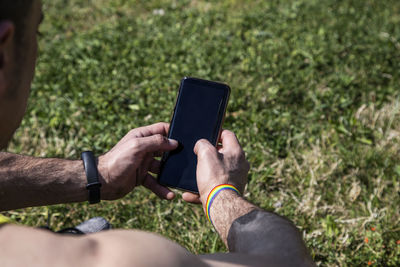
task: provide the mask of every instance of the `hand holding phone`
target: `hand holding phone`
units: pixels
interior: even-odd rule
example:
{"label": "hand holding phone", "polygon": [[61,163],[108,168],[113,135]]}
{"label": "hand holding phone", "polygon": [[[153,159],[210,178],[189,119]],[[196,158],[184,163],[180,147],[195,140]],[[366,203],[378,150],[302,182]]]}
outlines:
{"label": "hand holding phone", "polygon": [[194,146],[198,140],[205,139],[215,146],[218,140],[230,92],[230,88],[225,84],[193,78],[184,78],[181,83],[175,107],[168,134],[168,138],[177,140],[179,143],[178,149],[164,154],[162,161],[161,169],[158,178],[159,183],[163,185],[188,191],[198,193],[196,177],[197,156],[193,153]]}
{"label": "hand holding phone", "polygon": [[215,147],[206,140],[203,139],[198,141],[195,146],[194,151],[197,156],[197,167],[196,171],[199,194],[195,194],[188,192],[183,193],[182,198],[188,202],[206,205],[206,201],[209,194],[215,186],[223,184],[230,184],[235,186],[242,195],[247,181],[247,176],[250,166],[245,157],[245,154],[235,134],[226,129],[221,132],[218,148]]}

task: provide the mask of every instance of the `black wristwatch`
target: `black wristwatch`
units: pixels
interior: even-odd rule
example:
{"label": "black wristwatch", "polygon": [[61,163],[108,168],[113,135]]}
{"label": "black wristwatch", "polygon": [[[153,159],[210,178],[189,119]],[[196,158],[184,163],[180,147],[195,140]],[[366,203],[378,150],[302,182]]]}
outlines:
{"label": "black wristwatch", "polygon": [[99,178],[96,159],[92,151],[85,151],[81,153],[81,158],[83,161],[84,167],[86,174],[88,185],[87,183],[86,187],[88,191],[88,199],[90,204],[94,204],[100,202],[100,193],[101,183],[99,182]]}

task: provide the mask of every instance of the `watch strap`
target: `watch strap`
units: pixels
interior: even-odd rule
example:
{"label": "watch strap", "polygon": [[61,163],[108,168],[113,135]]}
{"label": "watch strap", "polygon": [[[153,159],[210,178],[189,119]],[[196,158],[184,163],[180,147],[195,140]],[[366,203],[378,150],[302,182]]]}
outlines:
{"label": "watch strap", "polygon": [[94,204],[100,202],[100,193],[101,183],[99,182],[99,178],[96,159],[92,151],[84,151],[81,155],[87,179],[87,183],[86,188],[88,191],[88,199],[90,204]]}

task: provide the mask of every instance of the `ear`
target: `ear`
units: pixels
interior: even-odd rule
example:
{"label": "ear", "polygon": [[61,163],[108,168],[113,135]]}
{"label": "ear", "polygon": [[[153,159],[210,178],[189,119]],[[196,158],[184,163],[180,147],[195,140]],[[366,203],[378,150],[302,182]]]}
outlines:
{"label": "ear", "polygon": [[7,64],[9,63],[10,53],[13,51],[9,49],[9,45],[12,43],[14,36],[14,25],[12,22],[8,21],[0,21],[0,96],[4,94],[7,89],[6,78],[6,74]]}

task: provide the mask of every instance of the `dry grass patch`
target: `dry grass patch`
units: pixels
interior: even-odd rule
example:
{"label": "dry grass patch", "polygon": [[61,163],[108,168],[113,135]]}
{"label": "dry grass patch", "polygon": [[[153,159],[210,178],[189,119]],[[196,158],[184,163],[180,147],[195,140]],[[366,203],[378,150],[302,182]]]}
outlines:
{"label": "dry grass patch", "polygon": [[[324,131],[316,142],[308,147],[302,143],[295,149],[291,150],[287,157],[283,159],[279,159],[270,165],[274,170],[268,183],[272,186],[259,194],[269,196],[270,200],[265,206],[290,217],[304,232],[304,236],[315,254],[319,264],[323,263],[329,255],[334,254],[337,261],[327,266],[344,265],[349,261],[348,256],[349,250],[355,259],[357,254],[368,253],[386,263],[389,255],[399,255],[399,249],[391,250],[400,237],[399,193],[400,161],[400,122],[399,101],[394,101],[378,109],[375,105],[361,106],[355,114],[353,118],[359,122],[358,126],[370,130],[373,135],[373,142],[369,145],[364,142],[348,142],[350,137],[339,134],[333,129]],[[314,246],[316,239],[321,239],[325,242],[331,243],[331,251],[324,251]],[[376,248],[371,240],[367,244],[365,237],[371,234],[370,228],[379,229],[379,236],[374,237]],[[252,181],[251,190],[257,187],[262,188],[261,184]],[[372,234],[378,235],[377,229]]]}

